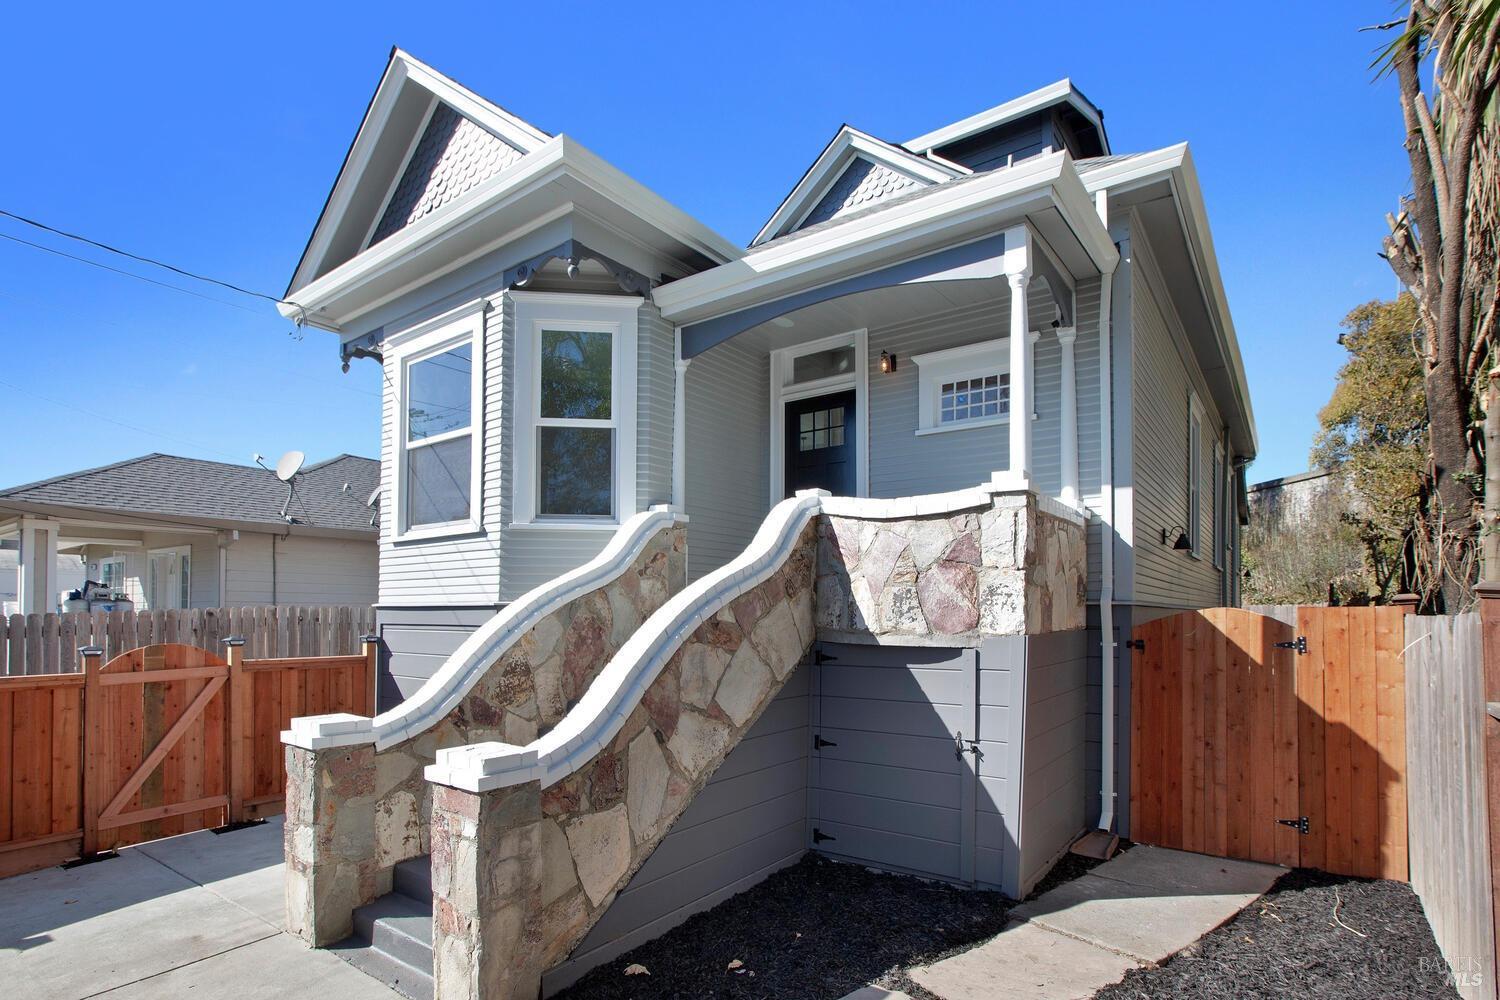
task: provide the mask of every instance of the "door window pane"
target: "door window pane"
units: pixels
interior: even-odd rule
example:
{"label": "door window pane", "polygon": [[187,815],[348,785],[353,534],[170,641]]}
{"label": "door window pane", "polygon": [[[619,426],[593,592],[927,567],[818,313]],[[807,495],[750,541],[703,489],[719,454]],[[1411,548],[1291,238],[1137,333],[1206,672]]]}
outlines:
{"label": "door window pane", "polygon": [[407,517],[409,526],[444,523],[469,518],[471,474],[470,473],[471,443],[469,434],[439,443],[409,450],[407,472]]}
{"label": "door window pane", "polygon": [[465,344],[409,365],[408,373],[407,425],[409,441],[416,441],[469,426],[472,385],[471,357],[472,344]]}
{"label": "door window pane", "polygon": [[851,344],[836,348],[795,356],[792,362],[791,385],[840,375],[853,374],[855,369],[855,349]]}
{"label": "door window pane", "polygon": [[799,450],[804,452],[831,447],[841,447],[844,443],[845,408],[841,406],[822,410],[812,411],[801,414],[799,426]]}
{"label": "door window pane", "polygon": [[539,482],[538,515],[558,517],[581,516],[606,517],[613,515],[613,430],[609,428],[541,427],[538,431],[538,472]]}
{"label": "door window pane", "polygon": [[612,334],[605,332],[577,332],[544,330],[541,335],[541,382],[540,413],[543,418],[608,420],[611,416]]}

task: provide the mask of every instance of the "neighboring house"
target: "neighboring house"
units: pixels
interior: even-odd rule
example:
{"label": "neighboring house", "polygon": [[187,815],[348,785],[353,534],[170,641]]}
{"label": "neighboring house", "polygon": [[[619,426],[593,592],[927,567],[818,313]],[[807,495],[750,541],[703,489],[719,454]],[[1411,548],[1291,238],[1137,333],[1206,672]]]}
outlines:
{"label": "neighboring house", "polygon": [[137,610],[202,608],[280,604],[365,605],[374,602],[378,559],[376,508],[368,505],[379,479],[378,462],[345,454],[305,468],[295,476],[289,502],[287,485],[265,468],[151,454],[0,491],[0,538],[18,541],[17,591],[22,612],[56,611],[62,591],[78,584],[53,574],[45,577],[34,568],[50,554],[71,553],[81,557],[85,575],[131,597]]}
{"label": "neighboring house", "polygon": [[1299,474],[1268,480],[1250,485],[1246,491],[1251,519],[1293,527],[1299,522],[1306,520],[1315,506],[1331,493],[1341,493],[1343,488],[1339,478],[1327,470],[1312,470]]}
{"label": "neighboring house", "polygon": [[[0,614],[8,615],[19,613],[18,588],[19,540],[0,541]],[[59,552],[55,565],[54,587],[64,592],[81,587],[85,580],[84,565],[78,556]]]}
{"label": "neighboring house", "polygon": [[[1059,659],[1017,667],[935,630],[896,637],[822,629],[820,662],[857,676],[900,676],[890,708],[945,751],[992,745],[975,794],[903,769],[878,701],[800,679],[788,719],[839,710],[867,737],[870,758],[822,774],[818,809],[844,802],[840,857],[1022,891],[1101,810],[1118,810],[1118,830],[1128,832],[1129,653],[1131,625],[1177,611],[1236,602],[1244,466],[1257,452],[1248,389],[1192,159],[1183,144],[1148,152],[1114,153],[1099,110],[1066,80],[901,143],[841,127],[746,249],[736,246],[567,136],[549,135],[398,50],[391,57],[280,306],[285,316],[337,334],[344,364],[372,358],[384,368],[378,621],[386,650],[381,709],[409,696],[448,662],[431,692],[448,683],[473,650],[448,659],[475,628],[537,586],[585,564],[626,519],[652,505],[674,504],[687,513],[687,578],[699,580],[736,558],[776,504],[799,489],[903,499],[988,484],[994,493],[1039,493],[1038,504],[1087,522],[1086,627],[1055,633]],[[714,864],[670,836],[637,879],[656,878],[652,894],[626,889],[577,962],[549,990],[602,956],[659,931],[819,844],[809,811],[811,733],[789,729],[776,767],[739,757],[732,829],[721,815]],[[1048,850],[1015,874],[1021,808]],[[1047,696],[1007,693],[1004,680],[1055,664]],[[1100,715],[1101,649],[1113,649],[1115,709]],[[1028,782],[982,776],[1027,754]],[[939,711],[932,679],[951,671],[955,704]]]}

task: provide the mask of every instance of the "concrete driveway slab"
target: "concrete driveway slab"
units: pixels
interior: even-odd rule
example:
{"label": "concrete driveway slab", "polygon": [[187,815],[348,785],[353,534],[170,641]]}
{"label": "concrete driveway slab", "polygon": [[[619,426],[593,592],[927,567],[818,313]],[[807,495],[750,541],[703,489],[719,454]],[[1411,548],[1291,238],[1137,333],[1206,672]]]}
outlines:
{"label": "concrete driveway slab", "polygon": [[1131,969],[1141,964],[1127,957],[1051,931],[1035,925],[1013,922],[997,937],[979,947],[928,966],[914,968],[908,973],[917,984],[945,1000],[993,1000],[1002,996],[1010,1000],[1085,1000],[1104,987],[1119,981]]}
{"label": "concrete driveway slab", "polygon": [[227,900],[241,906],[277,928],[284,925],[283,848],[284,823],[280,816],[263,824],[221,834],[206,830],[130,847],[127,852],[139,852]]}
{"label": "concrete driveway slab", "polygon": [[310,949],[288,934],[281,933],[166,973],[103,993],[99,1000],[192,1000],[231,995],[237,1000],[300,1000],[305,997],[320,1000],[399,1000],[399,995],[329,952]]}
{"label": "concrete driveway slab", "polygon": [[1261,893],[1183,894],[1090,873],[1053,889],[1041,897],[1012,911],[1014,917],[1149,963],[1159,963],[1234,916]]}
{"label": "concrete driveway slab", "polygon": [[0,893],[0,982],[27,984],[27,997],[72,1000],[164,972],[277,934],[276,927],[139,853],[126,851],[117,858],[68,870],[53,868],[6,880]]}

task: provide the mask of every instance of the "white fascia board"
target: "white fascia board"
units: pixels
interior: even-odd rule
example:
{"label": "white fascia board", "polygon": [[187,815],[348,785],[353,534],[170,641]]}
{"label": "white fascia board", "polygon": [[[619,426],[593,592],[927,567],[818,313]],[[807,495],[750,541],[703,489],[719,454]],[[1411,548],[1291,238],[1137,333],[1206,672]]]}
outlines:
{"label": "white fascia board", "polygon": [[1181,143],[1090,171],[1083,180],[1090,196],[1101,190],[1117,193],[1145,184],[1165,179],[1171,186],[1181,222],[1198,271],[1198,278],[1216,322],[1216,339],[1232,373],[1253,450],[1258,452],[1258,438],[1246,373],[1208,222],[1207,212],[1188,145]]}
{"label": "white fascia board", "polygon": [[751,302],[801,291],[800,277],[806,287],[857,273],[873,257],[896,246],[917,244],[919,253],[924,238],[938,250],[942,245],[932,237],[976,221],[1023,211],[1029,203],[1045,198],[1063,214],[1101,269],[1118,258],[1068,155],[1061,152],[1043,155],[951,188],[941,187],[920,198],[823,231],[747,254],[744,258],[658,288],[653,296],[664,317],[681,326],[738,310]]}
{"label": "white fascia board", "polygon": [[874,162],[916,179],[932,183],[939,183],[971,171],[964,168],[921,157],[848,126],[844,125],[752,241],[751,247],[781,234],[818,202],[856,155],[862,154]]}
{"label": "white fascia board", "polygon": [[[444,208],[422,218],[326,274],[296,293],[297,304],[306,309],[309,324],[324,328],[341,326],[373,305],[365,303],[345,314],[312,318],[320,310],[379,279],[410,257],[430,250],[437,242],[487,221],[547,185],[568,177],[669,237],[714,260],[730,262],[745,252],[565,135],[559,135]],[[302,313],[295,305],[279,304],[278,308],[286,318],[298,318]]]}
{"label": "white fascia board", "polygon": [[524,152],[528,152],[549,141],[552,137],[524,120],[506,111],[402,50],[397,48],[394,58],[404,65],[407,78],[425,88],[447,104]]}
{"label": "white fascia board", "polygon": [[1069,78],[1054,83],[928,133],[916,137],[904,143],[905,147],[920,154],[964,139],[1060,102],[1069,104],[1092,123],[1103,134],[1102,119],[1097,110],[1073,85]]}

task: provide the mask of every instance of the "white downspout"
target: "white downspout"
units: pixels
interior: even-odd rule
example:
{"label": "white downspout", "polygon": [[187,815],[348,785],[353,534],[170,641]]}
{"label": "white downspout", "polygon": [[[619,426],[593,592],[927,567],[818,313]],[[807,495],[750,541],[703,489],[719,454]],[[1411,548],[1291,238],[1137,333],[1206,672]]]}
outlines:
{"label": "white downspout", "polygon": [[[1115,643],[1113,637],[1113,613],[1114,496],[1112,460],[1112,285],[1117,262],[1102,275],[1099,305],[1099,353],[1101,508],[1101,579],[1099,599],[1101,671],[1101,805],[1099,829],[1111,832],[1115,822]],[[1102,222],[1108,227],[1107,191],[1102,190],[1096,194],[1096,204]]]}
{"label": "white downspout", "polygon": [[680,326],[674,330],[674,372],[673,451],[672,480],[672,503],[679,512],[685,512],[685,424],[685,376],[691,359],[684,359],[682,355],[682,334]]}

